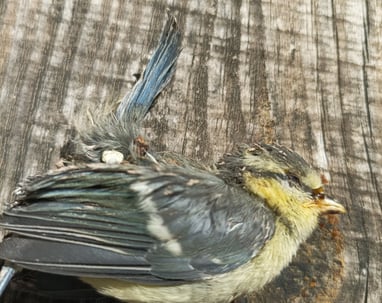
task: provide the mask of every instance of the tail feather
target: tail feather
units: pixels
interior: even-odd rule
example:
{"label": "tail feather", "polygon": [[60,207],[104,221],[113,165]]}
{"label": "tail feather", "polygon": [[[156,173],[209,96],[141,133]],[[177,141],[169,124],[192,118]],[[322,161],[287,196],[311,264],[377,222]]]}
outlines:
{"label": "tail feather", "polygon": [[145,70],[141,79],[135,85],[131,93],[125,96],[117,109],[116,114],[118,120],[128,120],[140,123],[153,105],[156,98],[159,94],[169,82],[174,74],[176,61],[180,52],[180,46],[181,36],[176,21],[175,17],[170,15],[163,30],[159,43]]}
{"label": "tail feather", "polygon": [[135,143],[140,134],[141,123],[153,105],[156,98],[169,82],[174,74],[176,66],[176,62],[181,50],[181,34],[179,30],[174,16],[170,14],[163,30],[159,43],[147,65],[142,77],[136,84],[131,93],[125,96],[114,114],[101,121],[96,121],[95,127],[88,131],[81,134],[79,139],[69,148],[67,154],[74,159],[89,162],[100,162],[102,158],[102,153],[107,150],[115,150],[121,152],[126,160],[134,160],[141,154],[146,153],[141,151],[147,148],[143,142],[142,147]]}

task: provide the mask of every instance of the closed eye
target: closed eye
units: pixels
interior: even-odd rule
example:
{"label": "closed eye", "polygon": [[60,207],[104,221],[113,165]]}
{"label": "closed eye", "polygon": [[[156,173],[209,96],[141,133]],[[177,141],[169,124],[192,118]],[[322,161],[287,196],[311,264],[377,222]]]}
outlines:
{"label": "closed eye", "polygon": [[296,175],[288,173],[287,174],[288,181],[290,185],[297,185],[301,187],[301,183],[299,178]]}
{"label": "closed eye", "polygon": [[[302,191],[308,194],[312,193],[312,188],[303,183],[302,182],[298,176],[292,173],[288,172],[286,173],[287,181],[290,187],[297,187]],[[315,197],[314,195],[314,199],[318,199]],[[323,194],[323,189],[322,192]],[[313,197],[313,194],[312,195]]]}

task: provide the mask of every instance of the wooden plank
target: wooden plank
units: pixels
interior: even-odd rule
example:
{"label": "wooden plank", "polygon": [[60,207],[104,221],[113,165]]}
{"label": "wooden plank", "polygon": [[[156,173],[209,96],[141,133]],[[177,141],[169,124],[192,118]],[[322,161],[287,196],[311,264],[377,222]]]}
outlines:
{"label": "wooden plank", "polygon": [[179,152],[211,164],[238,142],[249,143],[256,141],[279,142],[296,150],[331,179],[329,193],[347,206],[348,214],[339,219],[330,217],[323,220],[320,228],[302,248],[292,265],[278,278],[252,299],[258,302],[381,302],[382,213],[381,209],[382,91],[382,4],[377,1],[338,0],[334,1],[302,1],[286,3],[282,1],[178,1],[103,1],[90,0],[77,2],[1,1],[0,6],[0,141],[0,200],[2,204],[10,200],[13,189],[22,178],[53,168],[60,157],[60,150],[75,128],[86,128],[90,125],[89,116],[95,119],[113,108],[134,83],[134,74],[141,72],[159,37],[168,6],[178,17],[179,25],[184,33],[183,47],[174,81],[162,95],[146,121],[146,135],[153,147]]}

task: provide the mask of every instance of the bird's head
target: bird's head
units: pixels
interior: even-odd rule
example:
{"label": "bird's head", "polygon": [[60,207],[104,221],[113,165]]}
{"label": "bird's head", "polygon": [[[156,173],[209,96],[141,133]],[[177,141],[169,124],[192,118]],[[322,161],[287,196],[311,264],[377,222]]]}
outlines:
{"label": "bird's head", "polygon": [[295,221],[302,219],[317,221],[317,217],[322,214],[329,214],[344,213],[345,209],[341,204],[327,197],[324,190],[324,186],[327,181],[325,177],[314,169],[300,156],[296,153],[285,147],[276,145],[259,144],[252,147],[246,146],[241,146],[235,153],[231,154],[225,155],[219,165],[219,170],[223,178],[233,180],[243,186],[249,192],[264,199],[268,206],[279,216]]}

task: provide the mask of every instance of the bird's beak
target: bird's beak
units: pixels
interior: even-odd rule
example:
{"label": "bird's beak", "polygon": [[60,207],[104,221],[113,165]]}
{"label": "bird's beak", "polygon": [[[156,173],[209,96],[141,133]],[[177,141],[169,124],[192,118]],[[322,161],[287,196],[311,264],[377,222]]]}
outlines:
{"label": "bird's beak", "polygon": [[321,214],[335,214],[346,213],[346,210],[344,206],[334,200],[327,197],[326,197],[322,199],[319,199],[316,201],[317,205],[320,210]]}

